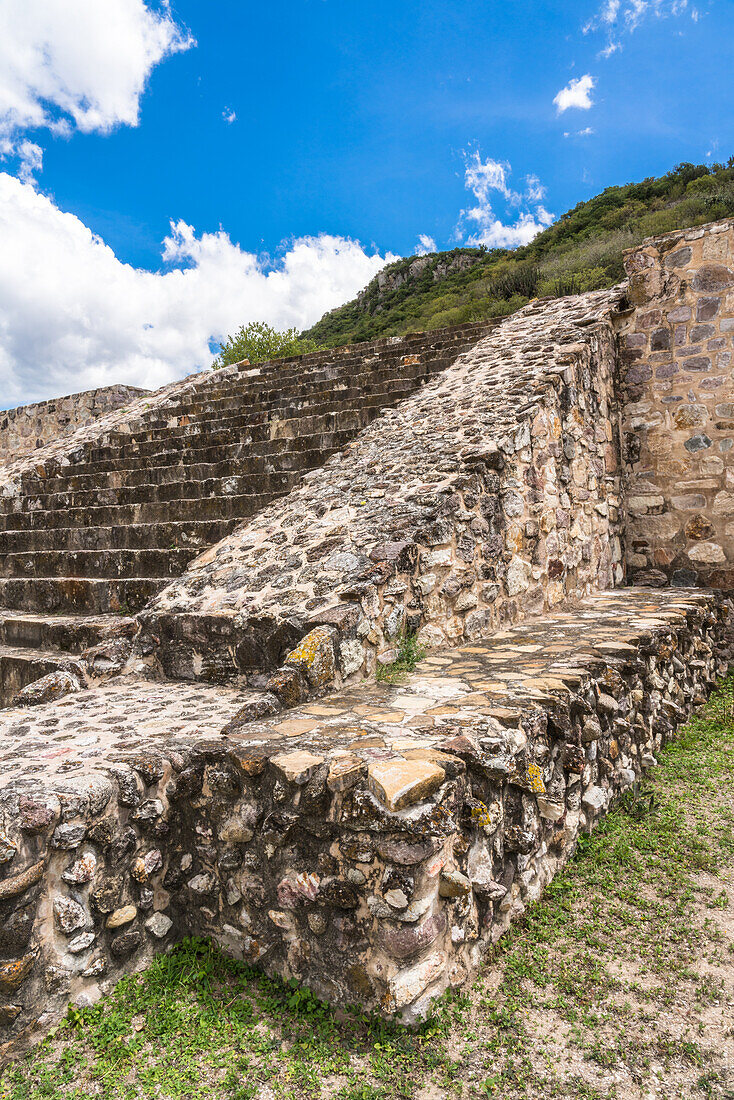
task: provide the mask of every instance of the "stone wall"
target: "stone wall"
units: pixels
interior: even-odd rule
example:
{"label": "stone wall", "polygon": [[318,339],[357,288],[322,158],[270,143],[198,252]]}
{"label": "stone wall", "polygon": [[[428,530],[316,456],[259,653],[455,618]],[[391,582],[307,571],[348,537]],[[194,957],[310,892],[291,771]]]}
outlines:
{"label": "stone wall", "polygon": [[52,441],[68,435],[80,427],[105,415],[128,405],[149,392],[143,389],[121,385],[115,385],[74,394],[39,403],[19,407],[0,412],[0,466],[32,453]]}
{"label": "stone wall", "polygon": [[734,221],[729,220],[651,240],[626,254],[631,309],[621,321],[625,447],[627,474],[627,562],[630,577],[639,583],[705,585],[731,589],[734,585],[734,377],[732,355],[734,336]]}
{"label": "stone wall", "polygon": [[711,593],[653,592],[639,589],[596,594],[580,612],[557,613],[479,644],[428,658],[401,687],[373,684],[335,695],[285,721],[271,720],[217,733],[217,722],[235,709],[236,692],[197,685],[123,684],[43,708],[0,713],[4,781],[0,793],[0,1053],[16,1052],[60,1018],[68,1004],[91,1004],[118,980],[185,935],[211,935],[227,951],[286,979],[297,979],[336,1005],[360,1005],[410,1022],[425,1016],[434,997],[474,975],[485,951],[533,901],[618,794],[635,783],[673,729],[705,695],[722,666],[726,613]]}
{"label": "stone wall", "polygon": [[291,703],[335,678],[373,676],[377,663],[390,663],[406,628],[430,647],[473,640],[507,624],[621,582],[619,416],[614,389],[616,354],[612,315],[620,299],[619,289],[531,304],[480,341],[430,384],[381,417],[298,487],[191,564],[182,578],[160,593],[142,615],[145,644],[168,676],[224,681],[240,673],[255,684],[291,651],[279,673],[266,685],[270,706],[274,696]]}

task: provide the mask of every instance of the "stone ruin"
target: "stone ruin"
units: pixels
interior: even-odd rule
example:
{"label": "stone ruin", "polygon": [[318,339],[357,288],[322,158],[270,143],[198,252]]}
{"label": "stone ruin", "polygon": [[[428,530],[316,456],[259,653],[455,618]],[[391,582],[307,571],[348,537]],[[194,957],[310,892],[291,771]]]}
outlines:
{"label": "stone ruin", "polygon": [[[734,328],[734,220],[650,240],[626,256],[629,281],[611,290],[531,304],[505,320],[374,342],[252,367],[248,362],[186,379],[114,411],[0,467],[0,1056],[17,1054],[75,1004],[88,1004],[185,935],[210,936],[232,955],[308,986],[334,1005],[355,1004],[412,1022],[425,1016],[434,997],[475,973],[485,950],[535,898],[621,791],[635,784],[665,741],[727,668],[730,571],[734,566],[734,417],[731,359]],[[409,632],[428,654],[400,683],[383,678]]]}

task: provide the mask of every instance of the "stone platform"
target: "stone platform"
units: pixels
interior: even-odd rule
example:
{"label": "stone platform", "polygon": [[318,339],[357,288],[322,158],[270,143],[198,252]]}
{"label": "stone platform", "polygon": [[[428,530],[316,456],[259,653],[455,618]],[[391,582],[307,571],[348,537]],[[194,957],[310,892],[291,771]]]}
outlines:
{"label": "stone platform", "polygon": [[88,1003],[185,934],[210,935],[231,953],[287,978],[295,977],[335,1004],[355,1003],[411,1021],[424,1016],[433,997],[475,972],[484,951],[536,897],[618,793],[634,784],[662,744],[722,672],[728,606],[706,591],[627,589],[598,593],[581,606],[506,630],[487,641],[429,655],[400,685],[368,682],[263,721],[242,720],[243,693],[231,688],[121,680],[41,707],[0,712],[2,783],[0,800],[0,1052],[17,1051],[62,1015],[68,1002]]}

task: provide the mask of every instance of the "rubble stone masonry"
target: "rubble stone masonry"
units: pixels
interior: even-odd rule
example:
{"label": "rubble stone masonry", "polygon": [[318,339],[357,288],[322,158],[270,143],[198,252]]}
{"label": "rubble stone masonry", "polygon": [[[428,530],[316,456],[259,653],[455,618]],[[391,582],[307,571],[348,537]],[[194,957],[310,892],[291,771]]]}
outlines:
{"label": "rubble stone masonry", "polygon": [[[571,298],[533,302],[478,342],[424,388],[381,417],[292,492],[243,524],[234,534],[191,563],[187,571],[156,597],[142,615],[144,633],[167,676],[222,681],[239,674],[255,682],[314,626],[322,630],[310,642],[337,649],[324,666],[326,680],[373,676],[377,663],[393,661],[400,636],[408,629],[429,647],[474,640],[505,624],[622,582],[619,415],[615,391],[616,343],[612,316],[623,294],[619,288]],[[304,660],[295,655],[271,682],[270,691],[292,702],[307,690],[307,678],[292,669]]]}
{"label": "rubble stone masonry", "polygon": [[625,460],[627,471],[627,565],[631,579],[641,583],[703,585],[730,589],[734,580],[734,293],[734,221],[730,220],[648,241],[626,255],[631,310],[621,322],[623,397],[625,408]]}
{"label": "rubble stone masonry", "polygon": [[80,427],[127,405],[145,395],[149,391],[129,386],[116,385],[75,394],[39,403],[23,406],[0,412],[0,466],[32,452],[50,442],[70,434]]}
{"label": "rubble stone masonry", "polygon": [[[627,255],[629,284],[570,298],[537,301],[500,323],[418,334],[256,367],[244,363],[176,383],[0,470],[0,694],[0,858],[0,1061],[19,1052],[60,1018],[69,1003],[91,1004],[119,979],[187,935],[209,935],[231,954],[307,986],[334,1004],[355,1004],[412,1022],[425,1016],[435,996],[473,976],[487,949],[539,894],[618,795],[638,781],[663,744],[727,669],[734,546],[734,397],[730,359],[734,329],[734,221],[647,241]],[[398,684],[383,679],[411,631],[427,654]]]}

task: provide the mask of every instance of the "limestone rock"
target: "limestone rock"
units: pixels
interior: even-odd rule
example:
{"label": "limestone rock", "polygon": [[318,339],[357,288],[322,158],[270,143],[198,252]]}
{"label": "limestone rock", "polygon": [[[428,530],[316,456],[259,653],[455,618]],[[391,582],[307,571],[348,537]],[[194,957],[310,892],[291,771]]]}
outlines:
{"label": "limestone rock", "polygon": [[81,691],[82,687],[80,680],[70,672],[59,670],[48,674],[18,691],[11,701],[11,705],[16,707],[37,706],[43,705],[62,698],[68,694]]}
{"label": "limestone rock", "polygon": [[330,627],[321,626],[314,629],[303,638],[297,647],[286,656],[285,663],[295,668],[304,675],[310,685],[315,688],[323,687],[333,679],[335,671],[334,638],[336,633]]}
{"label": "limestone rock", "polygon": [[444,769],[428,761],[395,759],[370,764],[367,772],[368,784],[377,797],[392,811],[396,811],[423,800],[439,788],[446,778]]}

